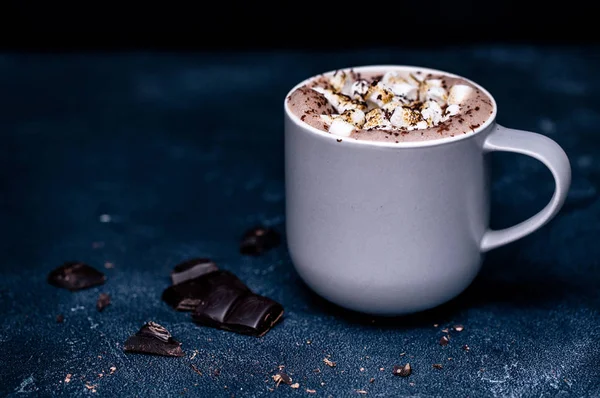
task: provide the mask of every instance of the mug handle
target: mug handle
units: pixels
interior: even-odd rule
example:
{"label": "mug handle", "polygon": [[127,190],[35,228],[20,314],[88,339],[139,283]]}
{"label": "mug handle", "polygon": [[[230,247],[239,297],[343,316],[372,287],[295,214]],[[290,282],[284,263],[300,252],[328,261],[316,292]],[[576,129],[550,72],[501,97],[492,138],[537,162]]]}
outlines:
{"label": "mug handle", "polygon": [[485,252],[514,241],[523,237],[542,227],[556,215],[562,206],[566,198],[571,181],[571,167],[567,156],[563,149],[554,141],[543,135],[535,133],[508,128],[496,125],[494,129],[488,136],[483,145],[484,153],[496,151],[513,152],[530,156],[542,162],[551,172],[554,178],[556,187],[550,202],[539,212],[530,218],[518,224],[508,228],[497,230],[487,230],[484,234],[480,245],[481,251]]}

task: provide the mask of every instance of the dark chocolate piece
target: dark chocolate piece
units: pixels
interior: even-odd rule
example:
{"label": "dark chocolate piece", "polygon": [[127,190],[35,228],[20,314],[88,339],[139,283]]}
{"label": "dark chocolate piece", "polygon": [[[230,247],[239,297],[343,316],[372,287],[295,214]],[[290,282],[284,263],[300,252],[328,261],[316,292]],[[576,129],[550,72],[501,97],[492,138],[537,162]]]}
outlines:
{"label": "dark chocolate piece", "polygon": [[283,307],[278,303],[266,297],[249,292],[244,293],[234,288],[220,286],[210,293],[197,307],[192,315],[193,320],[200,324],[238,333],[252,335],[260,337],[267,333],[279,320],[283,314]]}
{"label": "dark chocolate piece", "polygon": [[245,233],[242,237],[240,245],[240,254],[257,256],[279,245],[281,240],[279,233],[272,228],[257,226],[245,232]]}
{"label": "dark chocolate piece", "polygon": [[441,364],[435,363],[437,364],[433,364],[432,367],[436,369],[443,369],[443,365]]}
{"label": "dark chocolate piece", "polygon": [[103,284],[107,277],[101,272],[90,266],[84,263],[78,262],[67,262],[49,273],[47,279],[48,283],[56,287],[67,289],[73,291],[84,289]]}
{"label": "dark chocolate piece", "polygon": [[148,322],[134,335],[130,336],[124,344],[124,351],[131,352],[174,357],[180,357],[185,355],[181,348],[181,343],[173,339],[171,335],[165,328],[158,324],[153,322]]}
{"label": "dark chocolate piece", "polygon": [[439,341],[439,343],[441,346],[445,346],[448,345],[449,341],[449,336],[442,336]]}
{"label": "dark chocolate piece", "polygon": [[102,311],[111,303],[111,299],[109,295],[105,293],[101,293],[98,298],[96,303],[96,307],[98,311]]}
{"label": "dark chocolate piece", "polygon": [[236,276],[228,271],[218,270],[204,275],[169,287],[163,291],[162,300],[175,309],[181,311],[193,311],[206,296],[208,292],[212,291],[216,286],[223,285],[227,285],[240,290],[249,291],[245,284],[239,280]]}
{"label": "dark chocolate piece", "polygon": [[218,269],[216,264],[209,259],[205,258],[194,258],[196,259],[191,259],[176,265],[171,273],[171,277],[173,285],[181,283],[201,276],[207,273],[219,270]]}

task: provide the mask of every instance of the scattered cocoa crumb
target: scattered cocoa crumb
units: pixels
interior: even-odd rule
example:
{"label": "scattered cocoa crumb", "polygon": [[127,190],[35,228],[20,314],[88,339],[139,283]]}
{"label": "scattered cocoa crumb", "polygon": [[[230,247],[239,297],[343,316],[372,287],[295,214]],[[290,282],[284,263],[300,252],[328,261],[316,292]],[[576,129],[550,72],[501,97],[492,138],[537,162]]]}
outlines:
{"label": "scattered cocoa crumb", "polygon": [[72,375],[73,374],[67,374],[64,380],[65,383],[70,383]]}
{"label": "scattered cocoa crumb", "polygon": [[410,387],[411,385],[411,387],[415,385],[415,383],[414,382],[410,382],[409,385]]}
{"label": "scattered cocoa crumb", "polygon": [[335,367],[336,365],[336,363],[332,361],[327,358],[325,358],[324,357],[323,362],[330,367]]}
{"label": "scattered cocoa crumb", "polygon": [[362,367],[358,370],[360,370],[360,372],[364,372],[365,369]]}
{"label": "scattered cocoa crumb", "polygon": [[458,325],[454,325],[453,329],[458,332],[460,332],[464,330],[464,326],[460,324],[456,324]]}
{"label": "scattered cocoa crumb", "polygon": [[337,139],[336,141],[338,142],[342,142],[342,139]]}
{"label": "scattered cocoa crumb", "polygon": [[295,384],[291,384],[290,387],[294,389],[298,389],[300,387],[299,383],[293,383]]}
{"label": "scattered cocoa crumb", "polygon": [[110,373],[111,375],[115,373],[117,369],[115,366],[111,366],[109,370],[110,370]]}
{"label": "scattered cocoa crumb", "polygon": [[373,383],[375,380],[375,378],[372,378],[368,381],[371,383]]}
{"label": "scattered cocoa crumb", "polygon": [[363,394],[361,395],[367,394],[367,391],[363,390],[357,390],[355,391],[359,394]]}
{"label": "scattered cocoa crumb", "polygon": [[407,355],[405,354],[407,353],[403,352],[399,354],[400,356],[401,357]]}
{"label": "scattered cocoa crumb", "polygon": [[220,368],[219,370],[218,368],[214,370],[213,373],[214,376],[219,376],[221,372],[220,373]]}
{"label": "scattered cocoa crumb", "polygon": [[306,343],[307,344],[311,344],[312,343],[311,340],[307,340]]}
{"label": "scattered cocoa crumb", "polygon": [[104,266],[106,269],[110,269],[114,268],[114,264],[111,262],[106,262],[105,261]]}
{"label": "scattered cocoa crumb", "polygon": [[96,307],[99,312],[103,311],[111,302],[111,299],[109,295],[105,293],[101,293],[98,298],[96,303]]}
{"label": "scattered cocoa crumb", "polygon": [[449,333],[449,329],[447,328],[440,330],[444,333]]}
{"label": "scattered cocoa crumb", "polygon": [[448,345],[449,341],[449,337],[447,336],[442,336],[440,340],[439,339],[439,343],[441,346],[445,346]]}
{"label": "scattered cocoa crumb", "polygon": [[409,363],[408,363],[403,366],[395,365],[394,364],[393,370],[393,374],[398,376],[405,377],[409,376],[412,372],[412,369]]}
{"label": "scattered cocoa crumb", "polygon": [[437,324],[433,324],[433,327],[437,328],[439,325]]}
{"label": "scattered cocoa crumb", "polygon": [[382,367],[381,366],[379,370],[381,371],[383,371],[386,370]]}
{"label": "scattered cocoa crumb", "polygon": [[313,394],[316,393],[316,390],[310,389],[306,389],[306,392],[309,393]]}
{"label": "scattered cocoa crumb", "polygon": [[432,367],[436,369],[442,369],[443,367],[443,365],[441,364],[436,364],[438,363],[432,365]]}
{"label": "scattered cocoa crumb", "polygon": [[191,367],[194,371],[195,372],[201,376],[202,376],[202,374],[200,370],[193,364],[190,364]]}
{"label": "scattered cocoa crumb", "polygon": [[89,391],[90,389],[92,393],[95,393],[96,391],[96,387],[98,386],[94,385],[93,385],[88,382],[85,385],[85,386]]}
{"label": "scattered cocoa crumb", "polygon": [[470,347],[468,345],[464,345],[462,348],[464,349],[462,350],[469,351],[470,351]]}
{"label": "scattered cocoa crumb", "polygon": [[58,314],[56,317],[56,322],[59,323],[63,323],[64,321],[64,315],[62,314]]}
{"label": "scattered cocoa crumb", "polygon": [[315,373],[320,373],[321,372],[319,368],[317,368],[312,371]]}
{"label": "scattered cocoa crumb", "polygon": [[98,376],[100,378],[101,378],[105,375],[103,373],[99,373]]}
{"label": "scattered cocoa crumb", "polygon": [[285,383],[283,384],[291,385],[292,383],[292,378],[285,373],[281,372],[272,376],[273,379],[277,384],[278,387],[280,383]]}

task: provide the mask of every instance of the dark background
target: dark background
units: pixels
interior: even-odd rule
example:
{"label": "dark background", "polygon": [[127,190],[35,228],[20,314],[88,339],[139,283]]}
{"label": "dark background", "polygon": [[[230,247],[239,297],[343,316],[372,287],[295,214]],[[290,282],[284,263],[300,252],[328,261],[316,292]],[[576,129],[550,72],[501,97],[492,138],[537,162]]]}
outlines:
{"label": "dark background", "polygon": [[7,49],[45,51],[147,50],[170,51],[195,51],[301,49],[328,51],[376,47],[423,48],[484,44],[515,43],[543,46],[595,43],[599,40],[594,32],[597,17],[585,1],[562,2],[556,5],[547,2],[525,1],[481,1],[469,0],[447,1],[406,1],[368,2],[356,5],[342,5],[338,2],[282,2],[278,3],[209,1],[189,4],[182,2],[156,5],[148,3],[63,5],[8,2],[2,6],[0,43]]}

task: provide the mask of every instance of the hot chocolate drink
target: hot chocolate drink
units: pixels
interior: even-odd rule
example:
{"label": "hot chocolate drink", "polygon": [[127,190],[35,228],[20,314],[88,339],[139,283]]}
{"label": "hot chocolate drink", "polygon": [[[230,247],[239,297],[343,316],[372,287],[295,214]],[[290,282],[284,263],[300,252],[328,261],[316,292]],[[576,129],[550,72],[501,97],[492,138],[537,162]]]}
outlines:
{"label": "hot chocolate drink", "polygon": [[439,139],[471,133],[493,116],[495,106],[492,97],[468,80],[457,76],[409,67],[391,67],[378,70],[360,68],[340,70],[313,77],[293,91],[285,101],[289,110],[303,122],[317,129],[342,137],[353,139],[396,143]]}

